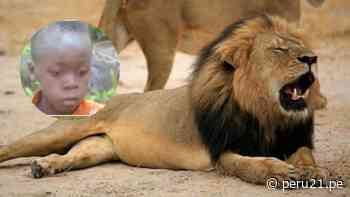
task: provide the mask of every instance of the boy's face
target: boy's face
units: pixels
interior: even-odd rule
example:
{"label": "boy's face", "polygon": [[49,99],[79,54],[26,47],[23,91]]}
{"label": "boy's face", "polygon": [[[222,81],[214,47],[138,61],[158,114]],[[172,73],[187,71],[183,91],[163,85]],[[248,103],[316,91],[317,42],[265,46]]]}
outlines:
{"label": "boy's face", "polygon": [[90,69],[91,51],[87,49],[76,48],[70,49],[64,48],[66,49],[57,49],[47,52],[46,55],[41,57],[36,63],[36,70],[35,68],[36,75],[41,84],[42,96],[42,100],[46,100],[46,105],[49,105],[50,109],[58,115],[67,114],[71,114],[79,105],[81,101],[85,96],[88,91],[88,84],[90,77]]}

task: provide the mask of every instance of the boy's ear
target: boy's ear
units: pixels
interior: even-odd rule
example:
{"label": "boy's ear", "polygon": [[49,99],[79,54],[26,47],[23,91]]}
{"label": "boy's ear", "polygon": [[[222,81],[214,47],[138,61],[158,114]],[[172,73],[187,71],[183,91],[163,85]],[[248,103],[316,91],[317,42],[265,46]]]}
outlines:
{"label": "boy's ear", "polygon": [[28,75],[29,79],[33,81],[34,80],[35,80],[37,74],[34,72],[36,72],[34,64],[31,62],[30,62],[27,64],[28,68]]}
{"label": "boy's ear", "polygon": [[34,64],[31,62],[30,62],[26,65],[28,65],[28,70],[29,72],[34,73]]}

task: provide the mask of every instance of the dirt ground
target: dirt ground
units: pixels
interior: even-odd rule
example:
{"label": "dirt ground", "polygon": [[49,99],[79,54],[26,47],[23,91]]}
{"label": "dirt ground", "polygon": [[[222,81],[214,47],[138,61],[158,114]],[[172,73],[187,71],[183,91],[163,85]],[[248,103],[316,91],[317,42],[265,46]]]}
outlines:
{"label": "dirt ground", "polygon": [[[303,24],[314,30],[310,32],[322,37],[316,51],[319,56],[319,71],[322,89],[329,101],[327,109],[318,112],[316,116],[315,149],[315,157],[320,165],[330,169],[349,186],[332,192],[326,189],[311,189],[287,191],[270,191],[266,187],[249,184],[236,178],[220,176],[214,172],[195,172],[137,168],[118,163],[110,163],[87,169],[63,173],[56,176],[40,179],[33,179],[30,175],[29,163],[36,158],[18,159],[0,164],[0,197],[17,196],[43,197],[56,196],[88,197],[93,196],[209,196],[260,196],[264,197],[271,196],[334,196],[345,197],[350,196],[350,84],[350,34],[347,28],[350,22],[345,15],[350,6],[348,5],[327,4],[316,14],[308,14],[303,16]],[[0,83],[0,144],[4,145],[41,128],[45,127],[55,120],[50,118],[38,111],[31,103],[30,98],[25,96],[20,83],[18,51],[28,35],[36,28],[54,19],[65,16],[76,16],[97,25],[98,16],[103,4],[103,0],[92,0],[96,3],[94,10],[90,6],[71,3],[89,11],[77,13],[73,9],[69,9],[62,13],[59,6],[64,7],[59,1],[39,1],[0,0],[0,50],[4,51],[5,55],[0,56],[0,72],[2,76]],[[142,91],[146,77],[145,60],[137,44],[135,42],[120,54],[121,64],[121,78],[125,85],[118,87],[118,93]],[[194,57],[179,52],[176,57],[174,68],[166,88],[173,88],[186,83]],[[48,13],[52,14],[45,19],[32,13]],[[34,10],[26,7],[36,1],[36,6]],[[306,12],[315,10],[306,7]],[[323,25],[315,29],[321,21]],[[27,26],[22,23],[25,17]],[[8,21],[12,16],[14,21]],[[27,24],[33,22],[33,27]],[[25,26],[22,31],[21,24]],[[347,2],[340,0],[336,2]]]}

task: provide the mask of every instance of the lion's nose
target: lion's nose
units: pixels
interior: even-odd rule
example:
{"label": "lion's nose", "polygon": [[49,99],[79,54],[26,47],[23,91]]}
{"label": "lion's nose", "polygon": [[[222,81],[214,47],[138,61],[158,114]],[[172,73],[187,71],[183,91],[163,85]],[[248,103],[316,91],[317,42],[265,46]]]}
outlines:
{"label": "lion's nose", "polygon": [[304,55],[303,55],[297,58],[300,62],[304,63],[310,66],[313,64],[317,63],[317,59],[318,57],[312,54],[306,54]]}

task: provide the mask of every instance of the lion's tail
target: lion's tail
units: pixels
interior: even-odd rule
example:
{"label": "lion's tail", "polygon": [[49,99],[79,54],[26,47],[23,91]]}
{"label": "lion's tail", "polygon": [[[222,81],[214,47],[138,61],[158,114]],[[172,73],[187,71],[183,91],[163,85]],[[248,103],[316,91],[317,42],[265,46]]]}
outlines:
{"label": "lion's tail", "polygon": [[28,136],[22,138],[9,145],[0,148],[0,162],[6,161],[12,159],[21,157],[42,156],[47,155],[51,153],[60,153],[68,148],[78,141],[89,136],[95,135],[102,134],[104,129],[101,122],[97,122],[89,118],[77,120],[78,119],[63,120],[58,120],[48,127],[44,129],[38,131]]}
{"label": "lion's tail", "polygon": [[113,42],[114,47],[116,47],[117,52],[119,52],[125,48],[133,39],[130,35],[127,29],[120,12],[122,8],[127,2],[128,1],[122,0],[107,0],[105,4],[103,12],[98,25],[107,35],[109,39]]}

